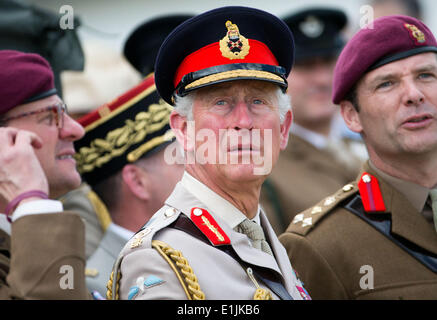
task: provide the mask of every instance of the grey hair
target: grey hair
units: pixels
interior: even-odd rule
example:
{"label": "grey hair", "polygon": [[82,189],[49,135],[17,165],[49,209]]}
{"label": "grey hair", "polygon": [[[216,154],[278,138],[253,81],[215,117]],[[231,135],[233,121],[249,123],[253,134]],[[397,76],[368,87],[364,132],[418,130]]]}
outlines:
{"label": "grey hair", "polygon": [[[197,91],[195,91],[183,97],[176,95],[175,100],[175,105],[174,110],[182,116],[187,118],[188,121],[192,121],[194,119],[193,114],[193,107],[194,99]],[[291,97],[280,88],[277,88],[276,92],[278,100],[278,108],[281,125],[285,119],[286,114],[291,108]]]}

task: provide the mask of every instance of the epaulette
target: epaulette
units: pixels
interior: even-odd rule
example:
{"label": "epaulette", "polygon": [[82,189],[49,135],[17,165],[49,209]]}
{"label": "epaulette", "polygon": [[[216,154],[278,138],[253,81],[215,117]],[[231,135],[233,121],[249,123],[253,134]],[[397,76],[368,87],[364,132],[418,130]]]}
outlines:
{"label": "epaulette", "polygon": [[294,218],[287,229],[287,232],[295,233],[301,235],[305,235],[309,233],[320,220],[332,211],[340,203],[354,194],[359,191],[356,182],[352,182],[354,183],[347,184],[335,193],[325,198],[318,203],[314,206],[309,208],[301,213],[297,214]]}

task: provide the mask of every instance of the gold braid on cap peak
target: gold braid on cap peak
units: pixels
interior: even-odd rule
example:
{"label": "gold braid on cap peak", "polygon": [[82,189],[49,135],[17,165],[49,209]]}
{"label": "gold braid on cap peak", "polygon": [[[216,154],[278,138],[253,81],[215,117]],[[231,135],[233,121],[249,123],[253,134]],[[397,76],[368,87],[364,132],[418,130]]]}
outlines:
{"label": "gold braid on cap peak", "polygon": [[[76,162],[79,173],[84,173],[93,171],[96,167],[100,167],[110,161],[115,157],[123,155],[130,147],[143,141],[147,135],[155,132],[161,129],[169,123],[169,116],[172,110],[170,106],[161,99],[159,103],[150,105],[147,112],[141,112],[136,115],[134,120],[129,119],[125,120],[125,125],[108,132],[104,139],[97,138],[92,141],[88,147],[81,147],[75,155]],[[155,146],[167,140],[169,141],[174,137],[167,132],[157,140],[152,139],[153,143],[148,142],[144,143],[145,147],[140,147],[130,153],[127,157],[128,162],[134,162],[145,153]]]}
{"label": "gold braid on cap peak", "polygon": [[199,79],[185,86],[185,89],[190,89],[198,87],[207,84],[222,80],[230,79],[235,78],[239,78],[264,79],[273,80],[281,83],[285,83],[284,79],[279,76],[274,74],[270,72],[258,70],[250,70],[240,69],[238,70],[234,70],[226,71],[215,74],[210,75]]}

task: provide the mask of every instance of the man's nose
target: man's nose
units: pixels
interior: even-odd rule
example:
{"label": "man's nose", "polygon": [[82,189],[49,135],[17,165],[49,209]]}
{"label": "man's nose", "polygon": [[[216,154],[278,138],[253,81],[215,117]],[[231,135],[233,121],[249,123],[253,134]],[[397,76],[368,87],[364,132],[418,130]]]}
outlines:
{"label": "man's nose", "polygon": [[233,116],[235,117],[234,121],[234,125],[232,127],[237,130],[240,129],[252,129],[253,123],[253,116],[251,112],[247,103],[242,101],[237,104],[234,109]]}
{"label": "man's nose", "polygon": [[83,137],[85,133],[84,129],[77,121],[72,118],[67,114],[64,114],[64,124],[62,130],[61,128],[59,133],[61,138],[65,140],[75,141],[78,140]]}
{"label": "man's nose", "polygon": [[413,81],[406,81],[404,84],[404,92],[403,101],[405,105],[410,106],[417,106],[425,102],[425,96],[419,86]]}

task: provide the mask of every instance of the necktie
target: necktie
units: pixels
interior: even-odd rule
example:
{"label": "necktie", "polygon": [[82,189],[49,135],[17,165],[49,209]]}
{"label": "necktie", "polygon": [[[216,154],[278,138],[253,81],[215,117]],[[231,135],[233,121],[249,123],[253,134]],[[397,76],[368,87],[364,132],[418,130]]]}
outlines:
{"label": "necktie", "polygon": [[272,251],[267,241],[266,241],[264,233],[262,227],[256,223],[247,219],[246,219],[237,226],[237,231],[245,234],[249,237],[252,242],[253,247],[261,250],[273,256]]}
{"label": "necktie", "polygon": [[437,232],[437,189],[431,189],[430,192],[430,197],[432,201],[432,205],[433,215],[434,225]]}

